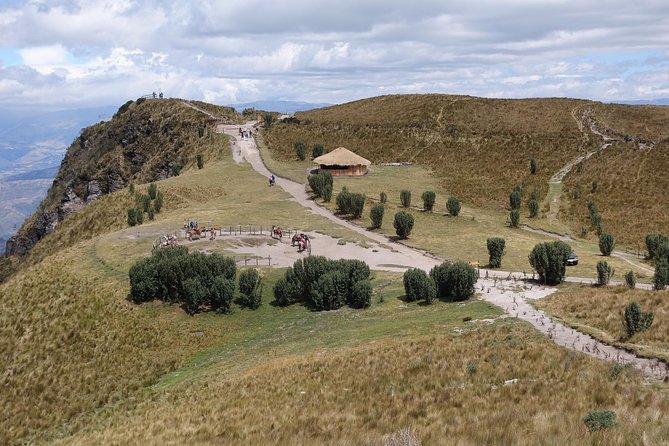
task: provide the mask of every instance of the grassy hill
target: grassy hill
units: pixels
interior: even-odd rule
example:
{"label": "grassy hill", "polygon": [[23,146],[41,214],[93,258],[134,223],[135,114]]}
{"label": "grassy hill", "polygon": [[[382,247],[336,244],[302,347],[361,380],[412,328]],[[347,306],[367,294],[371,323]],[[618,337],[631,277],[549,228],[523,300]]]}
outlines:
{"label": "grassy hill", "polygon": [[[666,124],[669,117],[668,107],[611,105],[573,99],[536,99],[508,100],[442,95],[396,95],[372,98],[297,114],[301,124],[276,124],[264,132],[263,137],[273,157],[283,162],[295,160],[294,143],[305,142],[309,148],[316,143],[324,144],[327,151],[343,145],[376,163],[393,162],[416,162],[430,169],[439,180],[441,188],[471,206],[495,209],[507,209],[509,192],[517,185],[523,186],[524,203],[535,189],[542,202],[548,192],[548,180],[571,160],[601,146],[602,140],[584,124],[583,113],[588,111],[599,126],[606,129],[621,142],[584,162],[584,168],[577,176],[575,170],[565,178],[560,216],[564,227],[577,237],[587,215],[587,193],[579,199],[572,199],[572,191],[576,184],[585,187],[598,180],[600,193],[597,201],[608,229],[630,248],[642,243],[646,234],[667,223],[668,196],[661,192],[669,186],[665,172],[669,165]],[[536,175],[530,175],[530,159],[538,161]],[[538,221],[527,223],[552,229],[557,226]],[[637,148],[645,142],[655,142],[652,149]],[[651,217],[631,219],[633,214]]]}

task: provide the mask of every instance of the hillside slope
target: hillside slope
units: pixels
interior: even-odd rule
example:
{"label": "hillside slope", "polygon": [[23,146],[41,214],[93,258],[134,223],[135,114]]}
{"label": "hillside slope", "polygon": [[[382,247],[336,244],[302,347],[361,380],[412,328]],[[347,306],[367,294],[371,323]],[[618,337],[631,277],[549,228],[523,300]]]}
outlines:
{"label": "hillside slope", "polygon": [[[540,203],[548,191],[548,179],[577,156],[597,150],[603,143],[601,136],[592,132],[585,118],[586,114],[622,144],[642,150],[628,150],[611,160],[605,156],[590,158],[585,165],[592,164],[599,180],[610,193],[602,194],[602,210],[609,230],[622,235],[620,239],[629,245],[641,243],[646,233],[657,230],[658,225],[666,224],[668,216],[653,210],[654,220],[638,221],[639,228],[631,234],[625,233],[628,210],[638,213],[654,206],[658,198],[657,193],[667,181],[661,174],[668,166],[666,138],[669,108],[658,106],[633,106],[606,104],[574,99],[534,99],[512,100],[430,94],[426,95],[396,95],[371,98],[296,114],[301,123],[278,123],[263,132],[264,139],[275,158],[283,161],[295,159],[294,143],[324,144],[327,151],[343,145],[376,163],[393,162],[416,162],[430,168],[438,177],[443,188],[471,206],[506,210],[510,191],[517,185],[523,186],[523,203],[527,201],[531,192],[537,190]],[[579,203],[572,204],[572,210],[559,214],[577,236],[587,209]],[[620,168],[628,172],[628,177],[639,178],[637,187],[620,190],[612,173]],[[537,161],[536,175],[530,173],[530,159]],[[572,187],[573,170],[564,181]],[[566,193],[561,202],[569,204],[570,195]],[[666,193],[657,204],[665,207]],[[643,151],[653,146],[650,155]],[[609,164],[616,167],[607,171]],[[647,187],[651,183],[658,187]]]}
{"label": "hillside slope", "polygon": [[221,122],[237,122],[240,116],[231,108],[199,103],[221,119],[216,120],[185,105],[182,100],[169,100],[130,101],[123,105],[109,122],[102,122],[84,129],[79,137],[70,146],[48,193],[37,210],[23,225],[16,235],[8,241],[6,250],[8,255],[25,255],[38,241],[51,232],[68,215],[102,196],[125,187],[130,182],[143,183],[162,179],[179,174],[182,168],[192,165],[198,152],[208,156],[213,153],[205,144],[207,136],[211,134],[213,124]]}

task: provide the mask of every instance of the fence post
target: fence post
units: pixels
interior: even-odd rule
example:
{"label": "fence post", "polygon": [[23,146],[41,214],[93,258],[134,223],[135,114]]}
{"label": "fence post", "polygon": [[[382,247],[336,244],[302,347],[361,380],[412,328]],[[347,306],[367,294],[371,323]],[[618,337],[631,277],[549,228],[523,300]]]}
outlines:
{"label": "fence post", "polygon": [[247,257],[246,255],[244,259],[245,261],[245,266],[247,266]]}
{"label": "fence post", "polygon": [[256,264],[258,267],[259,263],[259,257],[256,257]]}
{"label": "fence post", "polygon": [[271,255],[268,255],[268,266],[271,266]]}

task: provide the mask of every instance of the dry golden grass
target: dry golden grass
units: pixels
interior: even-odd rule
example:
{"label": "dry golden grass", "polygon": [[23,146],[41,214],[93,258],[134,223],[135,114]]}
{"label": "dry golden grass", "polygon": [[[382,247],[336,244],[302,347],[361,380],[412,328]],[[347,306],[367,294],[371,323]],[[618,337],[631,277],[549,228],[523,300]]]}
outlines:
{"label": "dry golden grass", "polygon": [[593,106],[593,117],[602,125],[606,128],[611,129],[620,134],[637,136],[644,140],[658,142],[665,140],[669,137],[669,128],[667,124],[669,121],[669,107],[665,106],[654,106],[650,105],[638,106],[615,104],[597,104]]}
{"label": "dry golden grass", "polygon": [[[622,346],[646,356],[659,358],[669,361],[669,299],[669,291],[660,292],[643,290],[633,290],[620,286],[615,287],[587,287],[569,288],[550,297],[536,302],[539,307],[560,318],[569,324],[591,334],[605,342]],[[624,308],[633,301],[638,302],[643,311],[652,311],[655,315],[654,323],[647,331],[637,334],[632,339],[627,339],[623,323]]]}
{"label": "dry golden grass", "polygon": [[[353,348],[338,350],[322,350],[297,356],[271,360],[237,373],[228,373],[215,367],[202,379],[159,390],[132,408],[104,414],[85,430],[58,443],[71,445],[96,444],[373,444],[380,445],[384,436],[404,427],[412,427],[424,444],[467,445],[492,444],[535,445],[638,444],[659,444],[669,436],[669,400],[666,385],[645,385],[638,375],[629,373],[615,379],[609,378],[610,365],[559,348],[523,323],[510,321],[473,329],[460,335],[443,334],[401,339],[382,339]],[[581,418],[594,409],[608,409],[617,412],[619,426],[607,432],[588,434]],[[504,385],[509,379],[518,379],[516,384]]]}

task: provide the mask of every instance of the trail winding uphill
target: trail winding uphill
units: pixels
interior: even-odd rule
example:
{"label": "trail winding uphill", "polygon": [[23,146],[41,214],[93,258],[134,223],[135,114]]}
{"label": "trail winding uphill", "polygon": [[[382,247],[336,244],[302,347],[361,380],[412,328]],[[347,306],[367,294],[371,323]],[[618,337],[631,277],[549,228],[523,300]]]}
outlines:
{"label": "trail winding uphill", "polygon": [[[602,344],[593,338],[568,327],[552,319],[542,311],[535,308],[530,304],[531,300],[542,298],[554,293],[556,289],[526,282],[524,273],[514,273],[499,271],[481,270],[485,277],[477,281],[477,288],[483,299],[502,308],[511,316],[527,321],[557,344],[566,348],[581,352],[602,360],[630,364],[650,376],[661,378],[669,376],[669,366],[657,360],[645,359],[624,350],[611,346]],[[313,212],[366,237],[382,245],[392,245],[392,250],[401,260],[400,264],[427,270],[444,261],[426,253],[392,241],[385,236],[368,231],[361,227],[341,219],[316,203],[306,193],[304,185],[284,178],[276,178],[276,184],[288,193],[299,203]],[[234,159],[238,162],[245,160],[250,163],[255,171],[267,178],[272,175],[263,162],[253,137],[242,138],[239,133],[240,125],[222,125],[217,126],[217,132],[229,135],[233,138],[232,149]],[[366,250],[355,247],[350,247],[346,257],[355,258],[359,252]],[[591,282],[591,279],[575,278],[567,279],[576,282]],[[253,123],[248,123],[241,127],[249,129]]]}

